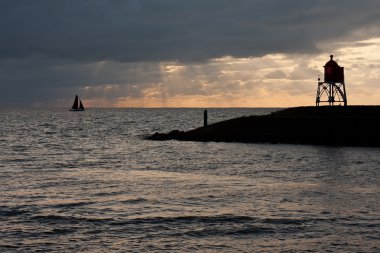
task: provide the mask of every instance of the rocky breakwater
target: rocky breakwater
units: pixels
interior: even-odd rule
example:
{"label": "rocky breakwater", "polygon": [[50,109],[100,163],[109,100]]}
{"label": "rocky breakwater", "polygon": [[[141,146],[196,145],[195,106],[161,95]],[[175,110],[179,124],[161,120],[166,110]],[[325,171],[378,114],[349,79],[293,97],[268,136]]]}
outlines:
{"label": "rocky breakwater", "polygon": [[235,142],[258,143],[282,143],[301,144],[324,145],[349,146],[363,146],[380,147],[380,106],[337,106],[333,107],[327,106],[319,107],[298,107],[290,108],[275,112],[268,115],[243,117],[233,119],[220,122],[214,124],[184,132],[176,130],[166,133],[156,133],[147,138],[151,140],[169,140],[198,141]]}

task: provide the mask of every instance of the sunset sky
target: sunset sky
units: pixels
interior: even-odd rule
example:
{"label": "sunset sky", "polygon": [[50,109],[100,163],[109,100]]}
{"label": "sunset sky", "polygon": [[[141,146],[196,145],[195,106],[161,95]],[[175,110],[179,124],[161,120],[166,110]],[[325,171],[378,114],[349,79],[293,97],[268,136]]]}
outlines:
{"label": "sunset sky", "polygon": [[76,93],[82,97],[86,107],[283,107],[303,105],[314,105],[318,76],[322,76],[323,67],[331,54],[345,70],[348,104],[380,104],[380,1],[374,0],[187,0],[85,0],[79,1],[25,0],[0,0],[0,106],[41,106],[70,107]]}

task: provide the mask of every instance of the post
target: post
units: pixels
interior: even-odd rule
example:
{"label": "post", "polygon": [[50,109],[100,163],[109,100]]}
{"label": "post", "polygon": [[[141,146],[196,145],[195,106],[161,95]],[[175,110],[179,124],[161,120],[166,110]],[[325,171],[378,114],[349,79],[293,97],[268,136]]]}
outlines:
{"label": "post", "polygon": [[204,127],[208,126],[207,125],[207,110],[204,110]]}

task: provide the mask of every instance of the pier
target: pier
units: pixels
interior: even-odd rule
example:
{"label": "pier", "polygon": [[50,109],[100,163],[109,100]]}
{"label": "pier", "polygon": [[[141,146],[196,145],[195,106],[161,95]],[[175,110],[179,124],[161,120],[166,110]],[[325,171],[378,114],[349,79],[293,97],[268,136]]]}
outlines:
{"label": "pier", "polygon": [[267,115],[242,117],[211,124],[206,127],[200,127],[186,132],[177,130],[172,131],[168,133],[156,133],[147,138],[151,140],[170,140],[195,141],[235,142],[256,143],[279,143],[300,144],[323,145],[346,146],[361,146],[380,147],[380,106],[325,106],[313,107],[297,107],[281,110]]}

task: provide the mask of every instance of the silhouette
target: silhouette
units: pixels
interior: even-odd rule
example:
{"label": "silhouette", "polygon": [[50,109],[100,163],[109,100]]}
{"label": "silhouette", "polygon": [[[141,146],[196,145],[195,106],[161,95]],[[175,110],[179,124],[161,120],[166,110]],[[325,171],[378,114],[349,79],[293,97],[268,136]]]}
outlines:
{"label": "silhouette", "polygon": [[205,141],[234,142],[259,143],[284,143],[341,146],[365,146],[380,147],[380,132],[377,125],[380,121],[380,106],[310,106],[308,107],[301,107],[289,108],[266,115],[242,117],[211,124],[206,127],[200,127],[186,132],[175,130],[168,133],[156,133],[149,137],[150,140],[168,140],[172,139],[190,141]]}
{"label": "silhouette", "polygon": [[207,118],[208,120],[207,111],[208,110],[204,110],[204,127],[207,127],[208,123],[207,120],[208,122]]}
{"label": "silhouette", "polygon": [[85,110],[81,100],[78,97],[78,95],[76,95],[75,98],[72,108],[71,107],[70,111],[83,111]]}
{"label": "silhouette", "polygon": [[345,84],[344,77],[344,68],[339,66],[333,59],[333,55],[330,55],[330,61],[327,62],[324,67],[324,82],[321,82],[319,77],[318,80],[318,85],[316,99],[316,106],[318,106],[322,103],[327,103],[331,106],[333,106],[335,102],[344,104],[344,106],[347,106],[347,100]]}

